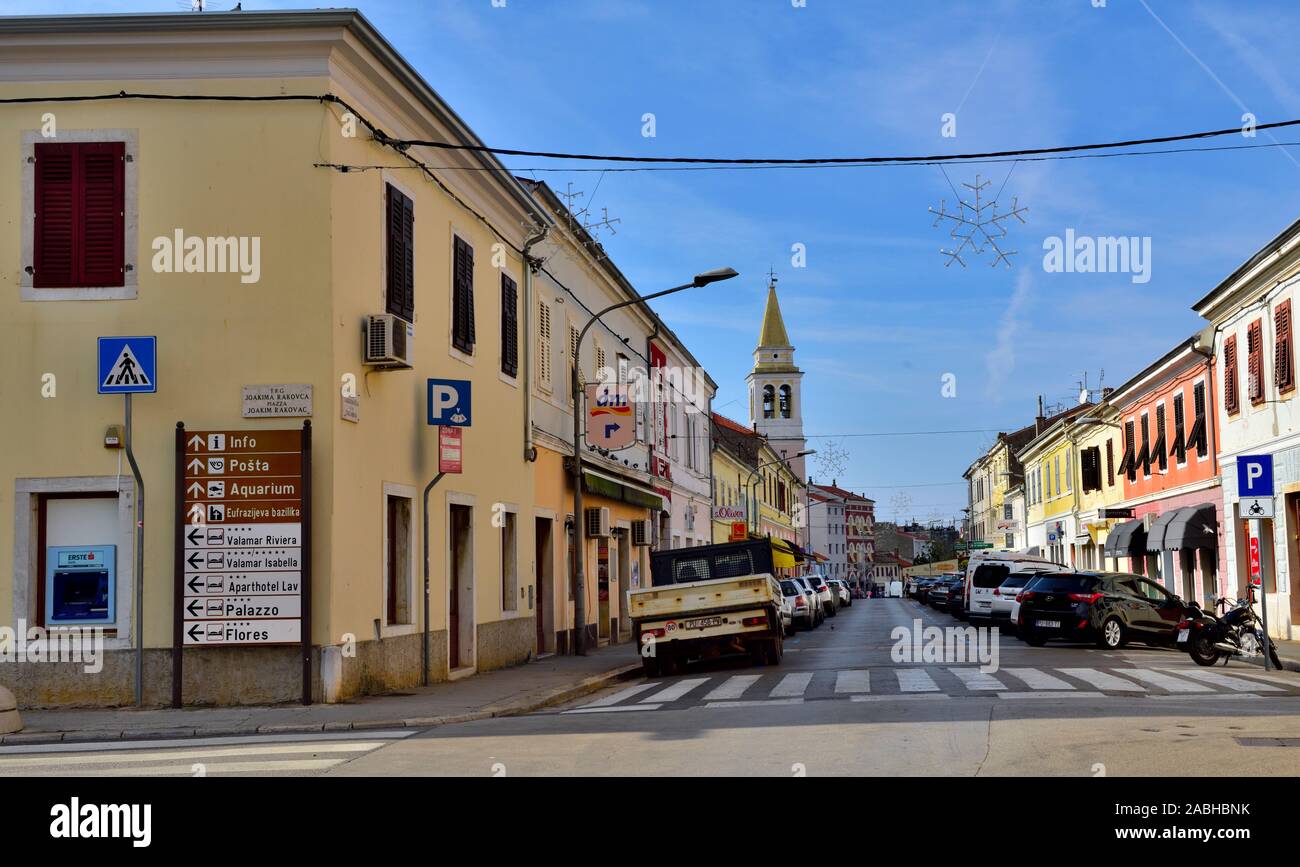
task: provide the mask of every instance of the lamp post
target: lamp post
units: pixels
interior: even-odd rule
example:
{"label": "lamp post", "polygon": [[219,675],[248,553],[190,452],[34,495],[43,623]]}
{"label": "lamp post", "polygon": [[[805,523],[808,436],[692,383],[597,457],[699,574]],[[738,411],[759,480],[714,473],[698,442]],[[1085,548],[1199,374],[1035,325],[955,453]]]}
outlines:
{"label": "lamp post", "polygon": [[606,314],[614,310],[692,288],[700,287],[739,276],[733,268],[722,268],[697,274],[691,282],[647,295],[639,296],[608,306],[592,316],[579,332],[574,348],[574,362],[571,379],[573,422],[573,463],[572,472],[575,543],[574,569],[575,593],[575,625],[574,650],[577,655],[586,655],[585,566],[585,546],[586,538],[583,508],[581,454],[583,423],[581,406],[580,377],[581,344],[588,330]]}

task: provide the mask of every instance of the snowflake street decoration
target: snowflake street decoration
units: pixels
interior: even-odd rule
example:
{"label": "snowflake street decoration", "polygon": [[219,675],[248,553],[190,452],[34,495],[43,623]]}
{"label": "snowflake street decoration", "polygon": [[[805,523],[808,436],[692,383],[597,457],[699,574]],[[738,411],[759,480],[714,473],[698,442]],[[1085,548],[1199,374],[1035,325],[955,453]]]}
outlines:
{"label": "snowflake street decoration", "polygon": [[994,254],[992,266],[996,267],[999,262],[1005,262],[1007,269],[1011,267],[1009,256],[1017,254],[1015,250],[1004,251],[998,244],[998,240],[1007,237],[1007,228],[1003,223],[1013,217],[1023,224],[1027,221],[1021,216],[1028,208],[1018,206],[1018,198],[1013,196],[1010,211],[999,213],[997,198],[984,202],[981,191],[992,183],[977,174],[974,184],[962,183],[971,193],[974,201],[958,198],[958,210],[954,212],[946,211],[946,200],[941,200],[940,210],[928,208],[929,212],[937,216],[932,226],[938,227],[945,219],[953,222],[950,237],[961,242],[952,250],[940,248],[940,253],[948,257],[947,268],[955,261],[964,268],[966,263],[960,254],[969,249],[978,255],[991,248]]}
{"label": "snowflake street decoration", "polygon": [[834,478],[842,477],[848,466],[849,454],[834,441],[825,444],[818,450],[818,454],[814,457],[814,461],[817,465],[820,474]]}

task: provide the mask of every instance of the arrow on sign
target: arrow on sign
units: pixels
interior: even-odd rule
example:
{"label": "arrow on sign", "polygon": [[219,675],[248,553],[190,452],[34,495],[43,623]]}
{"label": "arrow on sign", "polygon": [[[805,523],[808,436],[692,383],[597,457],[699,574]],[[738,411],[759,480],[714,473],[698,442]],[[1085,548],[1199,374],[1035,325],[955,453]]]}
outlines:
{"label": "arrow on sign", "polygon": [[187,444],[197,450],[202,450],[205,444],[203,438],[195,433],[189,440]]}
{"label": "arrow on sign", "polygon": [[605,438],[607,439],[611,437],[613,433],[621,429],[621,425],[616,423],[605,425]]}
{"label": "arrow on sign", "polygon": [[203,534],[199,529],[193,529],[187,536],[188,540],[193,544],[198,544],[198,538],[197,537],[201,538]]}
{"label": "arrow on sign", "polygon": [[198,482],[194,482],[187,488],[187,492],[196,497],[201,495],[204,489]]}
{"label": "arrow on sign", "polygon": [[189,511],[190,523],[197,525],[204,525],[204,511],[202,505],[197,503],[192,505]]}
{"label": "arrow on sign", "polygon": [[197,592],[201,583],[198,576],[193,577],[188,583],[189,588],[194,592]]}
{"label": "arrow on sign", "polygon": [[192,615],[197,615],[196,607],[200,609],[203,608],[198,599],[194,599],[186,606],[186,610]]}
{"label": "arrow on sign", "polygon": [[203,469],[203,463],[195,457],[187,465],[187,469],[197,472]]}
{"label": "arrow on sign", "polygon": [[194,552],[187,560],[190,566],[196,568],[201,563],[203,558],[201,557],[199,552]]}
{"label": "arrow on sign", "polygon": [[[188,636],[195,641],[199,641],[202,634],[202,632],[198,624],[192,626],[187,632]],[[197,629],[198,634],[195,633]]]}

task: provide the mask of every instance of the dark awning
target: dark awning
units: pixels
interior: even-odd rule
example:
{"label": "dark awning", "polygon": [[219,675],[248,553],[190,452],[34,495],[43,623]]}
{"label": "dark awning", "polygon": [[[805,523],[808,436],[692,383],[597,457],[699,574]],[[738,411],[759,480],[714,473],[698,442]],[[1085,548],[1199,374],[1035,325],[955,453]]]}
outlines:
{"label": "dark awning", "polygon": [[1217,507],[1209,502],[1183,508],[1178,510],[1166,529],[1162,547],[1169,549],[1217,548],[1218,529]]}
{"label": "dark awning", "polygon": [[1170,547],[1164,543],[1166,536],[1167,528],[1170,523],[1181,510],[1177,509],[1171,509],[1162,513],[1156,518],[1147,534],[1146,543],[1146,551],[1151,552],[1159,552]]}
{"label": "dark awning", "polygon": [[1135,519],[1118,525],[1109,532],[1104,550],[1105,556],[1141,556],[1145,554],[1146,540],[1146,532],[1143,526],[1143,519]]}

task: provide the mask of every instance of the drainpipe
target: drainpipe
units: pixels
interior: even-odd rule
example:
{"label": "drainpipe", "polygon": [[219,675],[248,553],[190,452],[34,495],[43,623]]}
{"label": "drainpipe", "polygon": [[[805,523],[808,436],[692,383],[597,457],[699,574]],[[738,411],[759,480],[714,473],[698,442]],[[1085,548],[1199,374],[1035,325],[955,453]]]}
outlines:
{"label": "drainpipe", "polygon": [[[654,445],[657,432],[654,417],[654,408],[657,396],[652,389],[650,395],[652,399],[648,402],[651,408],[650,416],[646,421],[648,470],[651,476],[651,485],[654,485],[655,450]],[[653,370],[653,341],[658,338],[660,331],[660,323],[657,317],[653,320],[653,329],[646,339],[646,347],[645,356],[647,363],[646,378],[652,382]],[[661,522],[660,514],[655,514],[651,525],[652,529],[652,538],[658,539],[659,545],[656,550],[662,549],[663,540],[658,538],[658,532]]]}
{"label": "drainpipe", "polygon": [[[534,306],[532,302],[533,270],[533,259],[529,253],[532,247],[546,239],[549,233],[549,227],[543,226],[525,242],[522,253],[524,266],[523,273],[524,290],[523,299],[525,312],[523,333],[521,366],[523,375],[524,443],[523,457],[526,462],[534,462],[538,456],[533,437],[533,419],[531,395],[532,356],[531,351],[532,317]],[[537,260],[539,268],[541,263]]]}

